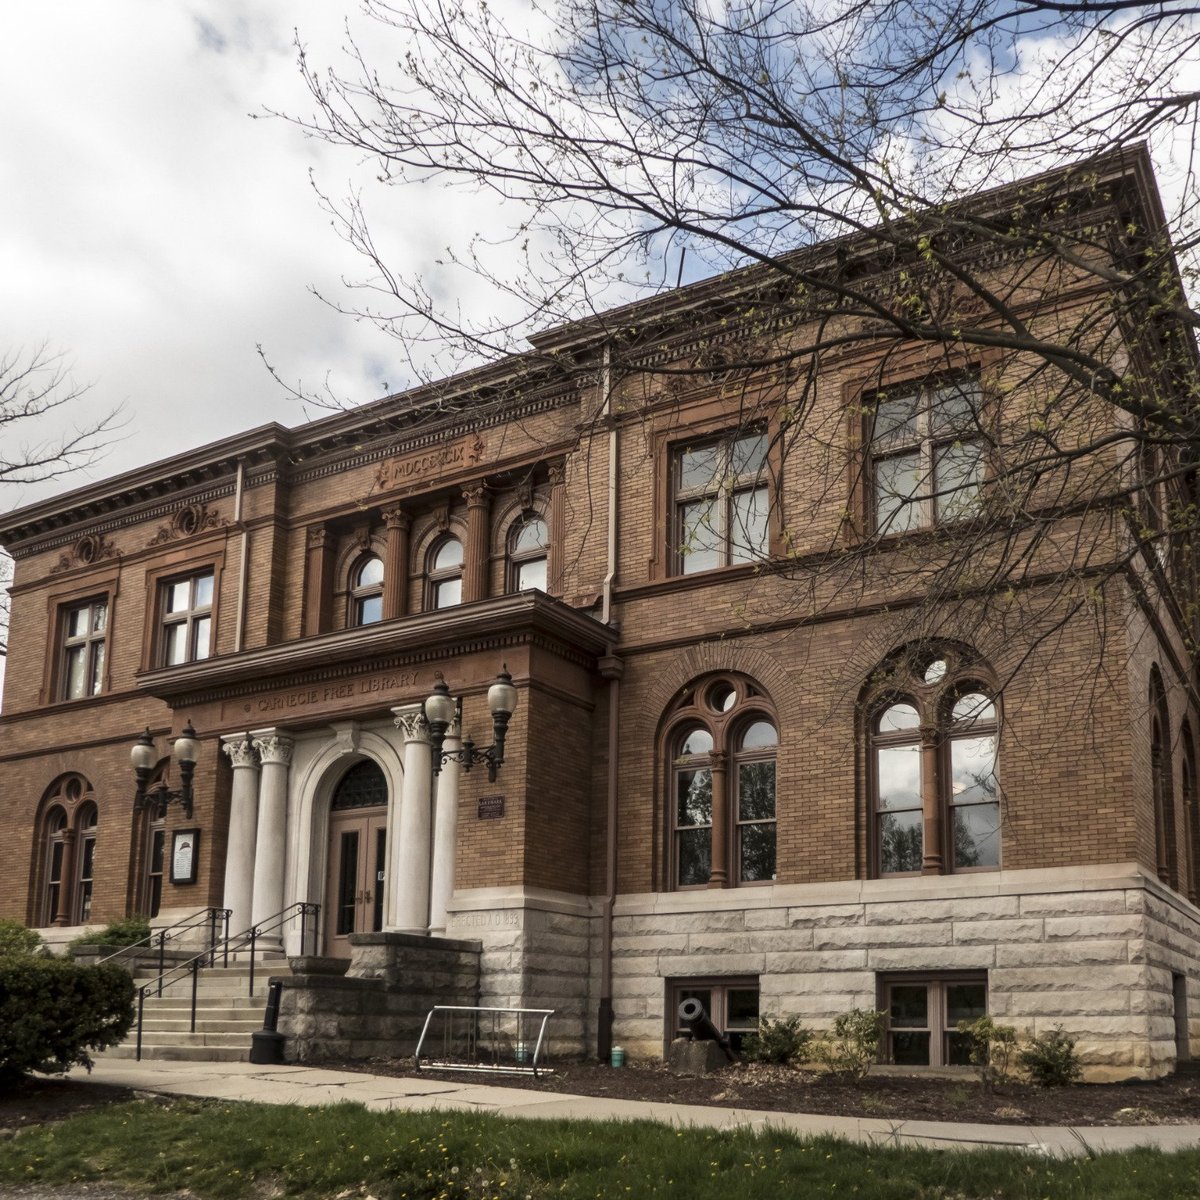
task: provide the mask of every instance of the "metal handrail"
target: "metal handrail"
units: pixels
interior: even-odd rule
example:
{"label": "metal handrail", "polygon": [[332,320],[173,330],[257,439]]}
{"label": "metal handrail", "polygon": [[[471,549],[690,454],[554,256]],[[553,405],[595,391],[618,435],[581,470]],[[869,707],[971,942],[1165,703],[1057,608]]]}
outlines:
{"label": "metal handrail", "polygon": [[257,942],[262,936],[280,929],[297,915],[300,919],[301,952],[306,948],[308,918],[313,917],[312,929],[315,937],[320,905],[307,902],[296,902],[236,935],[228,936],[187,960],[161,972],[157,977],[138,987],[136,1050],[136,1060],[141,1061],[145,999],[153,990],[160,997],[164,988],[184,977],[187,972],[191,974],[190,1032],[195,1033],[199,972],[202,966],[215,966],[218,955],[222,957],[223,965],[228,966],[229,954],[249,948],[249,972],[248,995],[253,995]]}
{"label": "metal handrail", "polygon": [[143,946],[150,950],[157,939],[160,974],[165,970],[165,944],[174,935],[192,931],[207,923],[209,930],[209,950],[218,943],[217,932],[218,924],[223,923],[224,937],[228,939],[231,910],[209,906],[169,926],[153,932],[146,937],[119,949],[99,960],[102,964],[119,957],[130,957],[129,952]]}

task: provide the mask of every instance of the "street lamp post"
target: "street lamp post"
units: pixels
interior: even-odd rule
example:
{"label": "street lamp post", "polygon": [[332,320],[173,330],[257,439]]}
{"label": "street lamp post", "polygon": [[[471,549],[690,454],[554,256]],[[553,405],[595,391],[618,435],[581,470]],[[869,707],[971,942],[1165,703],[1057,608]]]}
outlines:
{"label": "street lamp post", "polygon": [[179,803],[186,817],[191,820],[193,812],[193,795],[192,780],[198,753],[196,734],[189,720],[173,747],[173,757],[179,763],[180,787],[176,790],[170,789],[161,781],[153,787],[148,787],[148,782],[157,760],[157,752],[148,727],[131,749],[131,761],[136,780],[134,812],[145,810],[162,811],[171,803]]}
{"label": "street lamp post", "polygon": [[504,747],[508,723],[516,707],[518,694],[505,665],[488,691],[487,702],[492,717],[494,741],[491,746],[479,747],[469,738],[464,738],[461,749],[446,751],[443,746],[447,731],[456,718],[461,716],[461,699],[453,698],[440,672],[432,693],[424,704],[425,717],[429,726],[433,773],[438,775],[443,764],[453,761],[462,765],[466,772],[479,763],[487,763],[488,781],[493,783],[504,760]]}

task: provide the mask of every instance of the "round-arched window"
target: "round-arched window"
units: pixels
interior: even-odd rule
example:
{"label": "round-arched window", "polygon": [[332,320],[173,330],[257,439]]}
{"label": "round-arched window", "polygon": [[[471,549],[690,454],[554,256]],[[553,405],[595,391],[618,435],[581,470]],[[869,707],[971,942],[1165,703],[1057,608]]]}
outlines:
{"label": "round-arched window", "polygon": [[512,527],[509,537],[509,591],[522,591],[535,588],[543,591],[547,588],[549,541],[548,527],[544,519],[536,513],[525,513]]}
{"label": "round-arched window", "polygon": [[432,609],[446,608],[460,604],[462,600],[462,578],[464,557],[462,544],[456,537],[445,537],[431,549],[428,560],[428,607]]}

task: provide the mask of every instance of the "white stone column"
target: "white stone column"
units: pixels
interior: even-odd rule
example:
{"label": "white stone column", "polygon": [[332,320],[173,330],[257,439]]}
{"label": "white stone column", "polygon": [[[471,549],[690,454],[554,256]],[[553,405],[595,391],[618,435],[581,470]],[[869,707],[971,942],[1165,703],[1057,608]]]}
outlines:
{"label": "white stone column", "polygon": [[231,911],[229,934],[239,934],[251,925],[251,917],[259,795],[259,761],[248,734],[222,736],[222,748],[234,768],[224,878],[223,907]]}
{"label": "white stone column", "polygon": [[396,875],[391,894],[395,897],[395,930],[414,934],[427,934],[429,925],[431,834],[431,754],[428,725],[420,706],[396,711],[395,723],[404,737],[404,776],[396,853],[388,858],[395,864]]}
{"label": "white stone column", "polygon": [[[257,925],[280,912],[284,906],[284,872],[286,848],[286,822],[289,774],[294,741],[278,728],[252,731],[253,745],[258,752],[262,766],[252,902],[252,922]],[[267,933],[268,944],[282,943],[283,929],[279,928]]]}
{"label": "white stone column", "polygon": [[[430,907],[430,934],[445,936],[448,906],[454,891],[455,852],[457,832],[457,815],[460,766],[456,760],[445,764],[435,779],[435,805]],[[461,749],[460,724],[455,720],[447,731],[443,748],[449,752]]]}

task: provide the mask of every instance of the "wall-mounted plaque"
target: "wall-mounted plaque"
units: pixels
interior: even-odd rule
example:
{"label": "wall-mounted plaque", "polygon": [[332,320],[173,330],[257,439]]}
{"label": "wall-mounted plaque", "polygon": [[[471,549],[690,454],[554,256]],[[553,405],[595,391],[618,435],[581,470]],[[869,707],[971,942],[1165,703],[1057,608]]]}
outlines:
{"label": "wall-mounted plaque", "polygon": [[478,802],[477,815],[478,819],[494,819],[503,818],[505,811],[505,795],[488,795],[479,797]]}
{"label": "wall-mounted plaque", "polygon": [[193,884],[197,881],[199,828],[173,830],[170,875],[170,883],[175,884]]}

